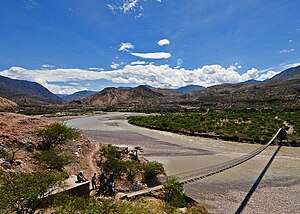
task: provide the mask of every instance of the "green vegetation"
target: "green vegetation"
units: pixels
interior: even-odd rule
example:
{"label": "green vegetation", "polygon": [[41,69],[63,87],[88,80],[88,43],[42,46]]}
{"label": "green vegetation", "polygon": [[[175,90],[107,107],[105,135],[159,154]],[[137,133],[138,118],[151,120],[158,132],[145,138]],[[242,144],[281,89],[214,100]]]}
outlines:
{"label": "green vegetation", "polygon": [[37,136],[41,137],[42,139],[41,149],[45,150],[49,150],[51,148],[57,146],[55,145],[63,144],[68,140],[75,139],[79,137],[80,136],[80,132],[76,129],[68,126],[64,124],[62,124],[55,122],[56,123],[52,123],[45,127],[37,131]]}
{"label": "green vegetation", "polygon": [[188,134],[196,134],[208,136],[219,137],[223,139],[260,143],[266,143],[278,129],[278,128],[283,127],[287,130],[292,126],[293,132],[289,134],[285,145],[300,146],[300,109],[274,109],[268,108],[266,109],[238,109],[216,110],[208,110],[204,112],[178,113],[166,113],[159,115],[130,117],[129,122],[133,124],[162,130],[171,131]]}
{"label": "green vegetation", "polygon": [[[155,161],[144,163],[140,163],[136,158],[129,160],[124,160],[121,158],[121,154],[116,147],[112,145],[108,145],[100,149],[100,161],[98,162],[98,166],[101,170],[101,171],[106,177],[111,176],[115,179],[119,179],[123,176],[132,183],[134,183],[135,179],[139,174],[143,176],[145,180],[156,179],[156,176],[164,172],[164,169],[162,164]],[[143,150],[139,147],[135,149]]]}
{"label": "green vegetation", "polygon": [[49,191],[59,184],[59,182],[65,179],[65,175],[62,173],[53,172],[49,171],[42,171],[40,172],[32,173],[14,174],[6,175],[1,178],[0,197],[0,211],[9,213],[14,212],[22,214],[33,213],[38,209],[53,204],[53,198],[46,198],[42,199],[46,194],[50,193]]}
{"label": "green vegetation", "polygon": [[[175,208],[171,206],[163,201],[153,199],[141,198],[137,200],[130,201],[124,200],[120,200],[109,198],[78,197],[67,197],[59,203],[54,209],[56,212],[54,213],[66,214],[70,213],[83,214],[149,214],[166,213],[170,213],[177,214],[182,213]],[[204,207],[200,206],[192,206],[187,209],[187,214],[204,214],[208,213]]]}
{"label": "green vegetation", "polygon": [[168,203],[173,207],[183,207],[187,206],[187,202],[184,193],[183,185],[174,177],[170,177],[166,183],[164,183],[164,200]]}
{"label": "green vegetation", "polygon": [[64,166],[69,164],[73,162],[74,157],[68,154],[68,151],[61,151],[57,149],[52,148],[52,149],[41,151],[41,153],[37,155],[37,159],[45,163],[50,169],[54,169],[60,171],[62,171]]}
{"label": "green vegetation", "polygon": [[162,164],[156,161],[152,161],[147,163],[144,165],[144,179],[147,180],[155,179],[157,175],[163,173],[164,171],[164,169]]}

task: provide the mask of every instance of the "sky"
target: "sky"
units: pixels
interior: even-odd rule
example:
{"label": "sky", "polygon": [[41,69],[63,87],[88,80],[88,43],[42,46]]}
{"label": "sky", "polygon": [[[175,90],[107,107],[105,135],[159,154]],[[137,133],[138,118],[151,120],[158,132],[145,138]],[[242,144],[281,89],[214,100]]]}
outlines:
{"label": "sky", "polygon": [[38,82],[55,94],[68,94],[83,90],[101,90],[106,87],[148,85],[164,88],[176,88],[193,84],[207,87],[215,84],[243,82],[250,79],[263,80],[271,77],[283,70],[300,64],[300,1],[296,0],[83,0],[0,0],[0,75],[12,78]]}

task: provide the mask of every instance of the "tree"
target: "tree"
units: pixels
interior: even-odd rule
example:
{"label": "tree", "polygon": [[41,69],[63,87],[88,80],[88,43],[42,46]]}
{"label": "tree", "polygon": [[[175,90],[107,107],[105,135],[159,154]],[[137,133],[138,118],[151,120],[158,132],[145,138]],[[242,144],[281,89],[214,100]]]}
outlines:
{"label": "tree", "polygon": [[172,206],[175,207],[184,207],[188,204],[187,203],[184,193],[183,185],[174,177],[170,177],[166,183],[164,183],[164,200]]}
{"label": "tree", "polygon": [[100,151],[100,161],[98,164],[98,166],[104,174],[113,176],[115,178],[120,178],[122,174],[125,170],[125,166],[124,161],[123,161],[119,158],[121,157],[120,152],[116,149],[118,148],[110,144],[109,145],[101,148]]}
{"label": "tree", "polygon": [[123,172],[125,172],[125,166],[124,161],[117,159],[107,159],[105,162],[100,165],[98,165],[101,169],[102,173],[103,173],[108,176],[108,175],[116,179],[121,177]]}
{"label": "tree", "polygon": [[11,165],[13,165],[15,160],[16,154],[24,147],[16,138],[7,148],[6,150],[3,149],[0,154],[0,157],[4,158],[8,161],[9,161]]}
{"label": "tree", "polygon": [[1,181],[0,196],[0,210],[5,210],[15,212],[18,214],[32,214],[40,207],[51,202],[48,198],[44,198],[46,194],[51,193],[61,182],[65,178],[63,173],[41,171],[34,173],[12,174],[5,177],[2,177]]}
{"label": "tree", "polygon": [[157,175],[164,172],[164,169],[162,164],[156,161],[151,161],[147,163],[144,166],[144,177],[146,180],[155,179]]}
{"label": "tree", "polygon": [[79,137],[80,135],[80,131],[74,128],[70,127],[66,125],[55,122],[48,125],[44,128],[38,130],[37,132],[37,136],[41,137],[42,139],[41,149],[45,150],[49,150],[50,148],[54,147],[59,144],[63,144],[68,140],[75,139]]}
{"label": "tree", "polygon": [[124,161],[126,172],[126,176],[127,180],[131,182],[133,184],[135,179],[137,175],[143,171],[142,166],[139,162],[133,161],[126,161],[125,163]]}
{"label": "tree", "polygon": [[67,151],[60,151],[57,149],[53,149],[53,148],[48,150],[42,151],[41,152],[37,157],[37,159],[47,164],[51,169],[55,169],[61,171],[63,171],[62,170],[64,166],[69,164],[73,162],[74,157],[67,154]]}

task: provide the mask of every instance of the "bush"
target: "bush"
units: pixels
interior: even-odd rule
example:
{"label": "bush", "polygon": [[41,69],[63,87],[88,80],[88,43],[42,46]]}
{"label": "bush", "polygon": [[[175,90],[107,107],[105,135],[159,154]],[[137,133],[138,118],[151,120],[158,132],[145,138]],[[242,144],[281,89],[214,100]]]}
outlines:
{"label": "bush", "polygon": [[155,179],[157,175],[164,172],[164,169],[162,164],[156,161],[152,161],[147,163],[144,165],[144,179],[146,180]]}
{"label": "bush", "polygon": [[55,122],[56,123],[52,123],[44,128],[40,129],[37,131],[37,135],[42,138],[42,140],[41,149],[45,150],[49,150],[50,148],[54,147],[59,144],[63,144],[68,140],[75,139],[79,137],[80,136],[80,132],[76,129],[68,126],[64,124],[62,124]]}
{"label": "bush", "polygon": [[55,169],[61,171],[63,171],[62,170],[64,166],[70,164],[73,160],[75,158],[71,156],[66,154],[66,151],[58,152],[60,151],[53,149],[49,149],[51,150],[46,150],[41,152],[37,157],[38,159],[48,165],[51,169]]}
{"label": "bush", "polygon": [[36,173],[12,174],[2,178],[1,180],[0,199],[0,211],[7,210],[18,213],[32,213],[36,210],[42,206],[45,206],[51,204],[50,198],[42,198],[57,186],[59,182],[65,179],[65,175],[62,173],[41,171]]}
{"label": "bush", "polygon": [[186,198],[183,191],[184,191],[183,186],[175,177],[172,177],[168,179],[168,180],[164,185],[164,200],[172,206],[175,207],[180,208],[178,207],[183,207],[187,206],[187,203]]}

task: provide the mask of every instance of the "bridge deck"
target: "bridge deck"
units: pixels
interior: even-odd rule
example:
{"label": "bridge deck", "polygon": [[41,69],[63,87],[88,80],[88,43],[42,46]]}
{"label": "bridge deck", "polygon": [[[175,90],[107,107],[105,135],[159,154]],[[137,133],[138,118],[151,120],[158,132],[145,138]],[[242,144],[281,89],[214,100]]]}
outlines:
{"label": "bridge deck", "polygon": [[[197,181],[221,172],[224,171],[241,164],[251,159],[259,154],[267,148],[284,130],[280,128],[272,138],[271,140],[264,145],[245,155],[235,159],[219,164],[214,165],[207,167],[194,170],[191,171],[178,174],[171,176],[177,177],[180,183],[185,184],[191,182]],[[154,187],[126,194],[125,197],[130,198],[146,194],[154,191],[158,191],[162,189],[164,185],[160,185]]]}

